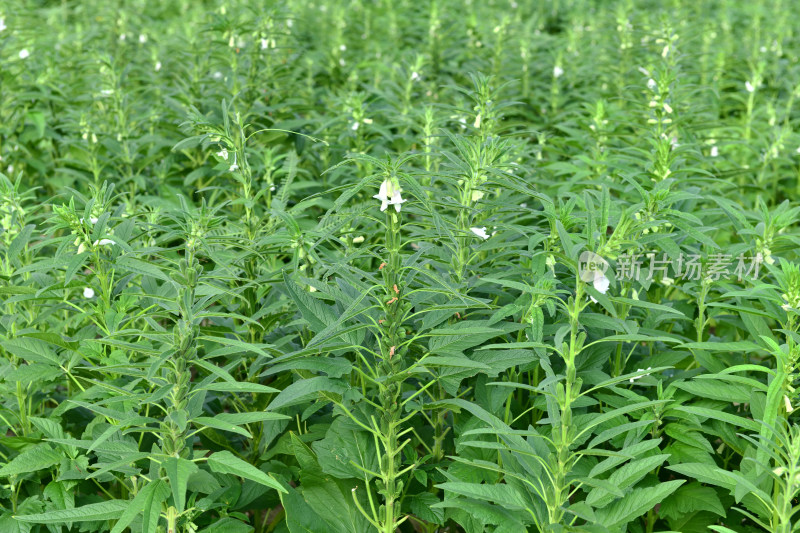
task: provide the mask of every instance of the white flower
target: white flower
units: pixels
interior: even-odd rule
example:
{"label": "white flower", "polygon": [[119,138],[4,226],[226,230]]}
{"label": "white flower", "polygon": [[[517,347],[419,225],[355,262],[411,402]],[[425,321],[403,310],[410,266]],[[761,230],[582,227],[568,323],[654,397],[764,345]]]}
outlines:
{"label": "white flower", "polygon": [[268,48],[269,47],[269,43],[268,39],[264,38],[262,38],[260,42],[261,44],[261,49],[264,50]]}
{"label": "white flower", "polygon": [[351,130],[355,131],[358,130],[359,126],[360,125],[358,121],[355,121],[351,126]]}
{"label": "white flower", "polygon": [[214,72],[212,76],[213,78],[218,80],[222,78],[223,76],[221,72],[217,71],[215,72]]}
{"label": "white flower", "polygon": [[675,136],[670,139],[670,143],[671,147],[673,150],[678,148],[680,145],[678,141],[677,136]]}
{"label": "white flower", "polygon": [[411,80],[414,81],[418,81],[420,80],[420,76],[415,70],[411,75]]}
{"label": "white flower", "polygon": [[648,70],[643,67],[638,67],[638,71],[644,75],[646,76],[650,76],[650,74]]}
{"label": "white flower", "polygon": [[651,78],[651,79],[648,80],[647,85],[648,89],[655,91],[657,84],[655,80]]}
{"label": "white flower", "polygon": [[7,27],[5,23],[4,18],[0,18],[0,32],[4,31]]}
{"label": "white flower", "polygon": [[[90,219],[91,224],[95,224],[98,222],[98,218],[96,217],[90,217],[89,221]],[[84,218],[80,218],[80,223],[83,224],[84,222]]]}
{"label": "white flower", "polygon": [[373,120],[369,118],[363,118],[362,121],[363,123],[368,124],[368,125],[373,123]]}
{"label": "white flower", "polygon": [[784,402],[786,410],[787,413],[791,413],[794,410],[791,404],[789,397],[785,395],[784,398]]}
{"label": "white flower", "polygon": [[719,153],[718,147],[716,145],[711,147],[710,154],[711,157],[718,157]]}
{"label": "white flower", "polygon": [[235,161],[229,168],[229,172],[233,172],[239,169],[239,167],[237,163]]}
{"label": "white flower", "polygon": [[[602,294],[606,294],[606,293],[610,286],[610,280],[606,277],[604,272],[600,270],[594,270],[593,273],[593,278],[592,283],[595,290]],[[590,299],[593,303],[597,303],[597,301],[594,297],[590,295]]]}
{"label": "white flower", "polygon": [[93,246],[100,246],[111,245],[116,244],[114,240],[110,239],[102,239],[94,241]]}
{"label": "white flower", "polygon": [[480,128],[481,124],[481,118],[482,120],[481,114],[478,114],[475,119],[473,126],[475,129]]}
{"label": "white flower", "polygon": [[28,58],[30,54],[28,50],[26,49],[22,49],[19,53],[19,58],[24,60],[24,59]]}
{"label": "white flower", "polygon": [[490,236],[487,232],[485,227],[477,228],[479,227],[472,227],[474,228],[470,228],[470,229],[473,233],[479,237],[480,237],[485,240],[489,238]]}
{"label": "white flower", "polygon": [[[630,383],[632,383],[636,380],[640,379],[646,375],[648,374],[643,374],[643,375],[635,377],[633,377],[629,379]],[[637,369],[637,372],[639,372],[647,370],[647,371],[651,370],[652,367],[648,367],[647,369],[640,369],[642,368]]]}
{"label": "white flower", "polygon": [[609,288],[610,282],[603,272],[597,271],[594,278],[593,282],[593,286],[596,290],[602,294],[605,294]]}
{"label": "white flower", "polygon": [[557,65],[556,65],[553,70],[553,78],[557,78],[561,77],[564,73],[564,72],[563,68]]}
{"label": "white flower", "polygon": [[227,161],[228,159],[228,152],[226,148],[223,148],[222,150],[216,153],[217,156]]}
{"label": "white flower", "polygon": [[347,50],[347,48],[345,44],[341,44],[339,48],[341,52],[342,51],[343,52]]}
{"label": "white flower", "polygon": [[353,243],[355,244],[359,244],[364,242],[365,241],[365,237],[362,235],[363,236],[358,236],[353,238]]}
{"label": "white flower", "polygon": [[142,45],[143,44],[147,42],[147,36],[144,34],[140,34],[139,37],[139,41]]}
{"label": "white flower", "polygon": [[745,82],[745,87],[747,91],[747,92],[752,93],[754,92],[755,88],[753,84],[752,84],[749,80]]}
{"label": "white flower", "polygon": [[84,288],[83,293],[84,298],[89,299],[93,298],[95,295],[95,291],[91,288],[88,287]]}
{"label": "white flower", "polygon": [[342,58],[340,58],[339,61],[339,65],[343,67],[346,63],[344,59]]}
{"label": "white flower", "polygon": [[379,189],[379,193],[372,197],[381,201],[381,211],[385,211],[389,205],[394,205],[396,211],[401,212],[401,204],[406,201],[401,196],[402,189],[398,187],[390,180],[384,180]]}
{"label": "white flower", "polygon": [[124,33],[120,35],[119,40],[121,41],[125,41],[126,39],[126,33],[125,35]]}

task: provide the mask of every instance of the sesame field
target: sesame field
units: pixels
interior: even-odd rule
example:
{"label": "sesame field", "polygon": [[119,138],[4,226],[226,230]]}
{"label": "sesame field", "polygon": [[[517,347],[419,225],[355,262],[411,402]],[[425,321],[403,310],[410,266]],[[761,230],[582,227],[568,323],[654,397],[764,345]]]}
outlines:
{"label": "sesame field", "polygon": [[800,533],[800,21],[797,0],[264,0],[0,0],[0,533]]}

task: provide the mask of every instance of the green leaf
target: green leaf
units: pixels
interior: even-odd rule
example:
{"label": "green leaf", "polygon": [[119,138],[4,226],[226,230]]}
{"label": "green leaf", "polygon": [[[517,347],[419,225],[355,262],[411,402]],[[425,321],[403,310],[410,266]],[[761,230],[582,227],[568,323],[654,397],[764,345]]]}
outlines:
{"label": "green leaf", "polygon": [[486,370],[491,370],[490,366],[473,360],[463,355],[450,355],[448,356],[432,356],[426,357],[422,363],[422,366],[429,367],[439,367],[460,368]]}
{"label": "green leaf", "polygon": [[473,321],[464,321],[456,324],[431,331],[427,335],[431,337],[429,344],[429,351],[435,355],[460,355],[463,351],[478,345],[505,332],[500,329],[483,326],[483,322]]}
{"label": "green leaf", "polygon": [[221,413],[215,416],[213,419],[236,425],[255,423],[259,422],[277,420],[284,420],[291,419],[291,417],[283,414],[268,412],[245,412],[241,413]]}
{"label": "green leaf", "polygon": [[194,136],[186,137],[177,143],[172,147],[172,151],[174,152],[191,149],[196,147],[200,145],[207,137],[207,135],[196,135]]}
{"label": "green leaf", "polygon": [[674,480],[661,483],[653,487],[635,489],[622,498],[603,508],[596,511],[596,515],[600,523],[607,527],[619,527],[644,514],[652,509],[681,486],[686,481],[682,480]]}
{"label": "green leaf", "polygon": [[169,276],[163,271],[152,263],[147,263],[128,256],[121,256],[115,261],[115,266],[120,267],[133,273],[151,277],[165,281],[170,281]]}
{"label": "green leaf", "polygon": [[330,357],[316,356],[314,357],[296,358],[284,363],[276,364],[268,369],[261,373],[261,377],[271,376],[289,370],[308,370],[316,372],[324,372],[329,378],[339,378],[344,375],[349,374],[352,369],[352,363],[344,357]]}
{"label": "green leaf", "polygon": [[275,480],[264,472],[234,455],[228,451],[223,451],[215,453],[208,457],[207,463],[213,472],[225,474],[232,474],[261,484],[268,487],[273,488],[280,492],[286,492],[286,490]]}
{"label": "green leaf", "polygon": [[730,342],[694,342],[681,344],[679,348],[706,350],[706,351],[729,352],[740,352],[749,353],[757,351],[762,351],[765,349],[760,346],[749,341],[734,341]]}
{"label": "green leaf", "polygon": [[[581,477],[576,480],[584,485],[591,487],[596,490],[613,495],[615,497],[621,497],[625,494],[617,486],[607,480],[589,477]],[[590,494],[594,493],[594,489]]]}
{"label": "green leaf", "polygon": [[[301,470],[300,475],[301,489],[303,497],[308,504],[321,518],[327,525],[327,532],[335,532],[348,533],[352,531],[367,531],[371,530],[368,522],[355,505],[354,498],[358,498],[364,508],[368,505],[365,488],[359,489],[359,485],[363,486],[363,480],[345,480],[337,479],[325,474],[318,467],[310,470]],[[330,509],[336,509],[337,513],[331,513]]]}
{"label": "green leaf", "polygon": [[197,465],[193,462],[182,458],[170,457],[163,464],[169,480],[170,487],[172,492],[174,504],[180,514],[185,510],[185,503],[188,478],[198,470]]}
{"label": "green leaf", "polygon": [[75,505],[75,494],[69,487],[68,482],[58,481],[52,481],[47,485],[43,491],[43,496],[51,501],[55,504],[57,509],[72,509]]}
{"label": "green leaf", "polygon": [[337,322],[338,315],[332,308],[320,300],[312,296],[298,285],[284,272],[283,277],[289,295],[295,303],[302,316],[308,323],[310,328],[313,332],[318,333],[324,330],[328,324],[332,324]]}
{"label": "green leaf", "polygon": [[143,529],[150,527],[153,503],[164,501],[169,495],[169,489],[164,481],[159,478],[142,487],[133,500],[125,503],[124,511],[120,515],[119,519],[112,529],[110,533],[122,533],[134,520],[139,513],[144,513],[143,522]]}
{"label": "green leaf", "polygon": [[470,498],[478,499],[482,501],[491,501],[509,510],[523,510],[527,508],[527,503],[524,498],[515,487],[507,484],[490,484],[458,482],[446,482],[435,485],[443,490],[449,492]]}
{"label": "green leaf", "polygon": [[256,353],[264,357],[269,358],[273,357],[263,348],[270,346],[268,345],[258,344],[245,342],[238,339],[221,336],[214,336],[200,335],[197,340],[205,340],[225,345],[231,347],[240,348],[240,353]]}
{"label": "green leaf", "polygon": [[227,431],[241,435],[249,439],[253,438],[252,434],[245,429],[230,423],[210,417],[197,417],[191,420],[195,424],[218,430]]}
{"label": "green leaf", "polygon": [[317,456],[318,462],[325,473],[341,479],[351,478],[364,480],[365,478],[370,479],[373,475],[366,473],[362,468],[374,472],[379,470],[373,435],[347,417],[341,416],[336,418],[328,429],[324,438],[313,443],[312,447]]}
{"label": "green leaf", "polygon": [[229,517],[223,517],[199,532],[202,533],[249,533],[255,530],[253,527],[239,520]]}
{"label": "green leaf", "polygon": [[311,378],[299,380],[287,387],[276,396],[266,409],[273,410],[288,407],[307,400],[321,391],[342,394],[349,388],[339,380],[319,376]]}
{"label": "green leaf", "polygon": [[701,417],[714,419],[731,424],[738,428],[743,428],[750,431],[759,432],[761,426],[757,422],[735,415],[721,411],[695,406],[676,406],[671,409],[696,415]]}
{"label": "green leaf", "polygon": [[[663,464],[669,456],[668,454],[662,454],[631,461],[620,468],[614,471],[608,479],[609,484],[615,487],[619,490],[628,488],[642,479],[649,473]],[[596,509],[606,506],[614,500],[615,495],[609,491],[599,488],[595,488],[588,495],[585,502]]]}
{"label": "green leaf", "polygon": [[701,449],[709,453],[713,453],[713,448],[706,438],[698,432],[696,428],[677,423],[668,423],[664,428],[664,432],[671,437],[676,440],[697,448]]}
{"label": "green leaf", "polygon": [[445,521],[445,514],[442,508],[431,507],[441,501],[433,494],[428,492],[422,492],[411,497],[411,510],[414,515],[427,522],[438,525],[443,525]]}
{"label": "green leaf", "polygon": [[150,484],[155,485],[154,489],[148,493],[144,499],[142,513],[142,533],[156,533],[160,515],[162,502],[166,500],[169,495],[169,491],[164,481],[159,479]]}
{"label": "green leaf", "polygon": [[719,486],[732,491],[736,485],[735,481],[722,475],[725,472],[718,467],[709,465],[702,463],[685,463],[681,464],[667,466],[666,468],[679,474],[693,478],[703,483]]}
{"label": "green leaf", "polygon": [[196,390],[206,390],[218,392],[247,393],[277,393],[281,391],[268,386],[254,383],[238,382],[217,382],[197,388]]}
{"label": "green leaf", "polygon": [[594,417],[590,418],[588,424],[584,427],[582,427],[579,435],[581,435],[597,426],[624,414],[664,404],[669,402],[669,400],[651,400],[653,401],[642,402],[625,406],[606,412]]}
{"label": "green leaf", "polygon": [[35,226],[31,224],[25,226],[13,240],[8,247],[6,254],[8,260],[10,261],[16,258],[24,247],[25,247],[30,239],[33,230]]}
{"label": "green leaf", "polygon": [[198,417],[191,420],[195,423],[221,430],[234,432],[252,439],[251,435],[247,430],[237,427],[240,425],[268,421],[292,419],[289,416],[276,413],[266,412],[245,412],[243,413],[222,413],[217,415],[212,418],[208,417]]}
{"label": "green leaf", "polygon": [[119,518],[131,502],[119,500],[110,500],[103,502],[90,504],[80,507],[71,509],[50,511],[49,512],[13,517],[18,521],[37,524],[62,524],[70,522],[83,522],[107,520]]}
{"label": "green leaf", "polygon": [[669,497],[664,500],[659,510],[659,514],[665,517],[670,518],[677,519],[684,515],[699,511],[708,511],[722,517],[726,517],[726,511],[721,502],[716,492],[713,488],[704,486],[695,482],[681,487]]}
{"label": "green leaf", "polygon": [[20,337],[13,339],[4,341],[0,343],[3,348],[12,354],[31,363],[41,363],[49,365],[61,366],[61,359],[53,352],[48,343],[42,340],[29,337]]}
{"label": "green leaf", "polygon": [[285,494],[280,494],[281,502],[286,512],[286,524],[290,533],[330,533],[330,526],[313,510],[296,489],[289,487]]}
{"label": "green leaf", "polygon": [[751,390],[745,386],[727,382],[717,381],[716,382],[709,379],[704,379],[687,382],[674,383],[676,387],[697,396],[723,401],[741,403],[745,403],[749,402]]}
{"label": "green leaf", "polygon": [[639,307],[670,314],[674,314],[685,318],[685,314],[679,310],[665,305],[657,304],[640,300],[622,297],[614,297],[609,299],[613,302],[618,302],[635,307]]}
{"label": "green leaf", "polygon": [[0,469],[0,477],[7,477],[34,472],[41,470],[47,469],[60,463],[64,455],[60,452],[53,449],[48,445],[44,444],[27,450],[21,453]]}

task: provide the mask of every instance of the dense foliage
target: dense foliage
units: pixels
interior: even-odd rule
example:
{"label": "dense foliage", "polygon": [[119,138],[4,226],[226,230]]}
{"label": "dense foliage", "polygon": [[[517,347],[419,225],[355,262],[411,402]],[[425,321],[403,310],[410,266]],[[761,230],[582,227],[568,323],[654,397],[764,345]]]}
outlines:
{"label": "dense foliage", "polygon": [[0,533],[155,532],[183,533],[604,532],[799,532],[800,430],[793,413],[800,403],[800,272],[798,268],[800,37],[794,1],[477,0],[99,1],[4,0],[0,13]]}

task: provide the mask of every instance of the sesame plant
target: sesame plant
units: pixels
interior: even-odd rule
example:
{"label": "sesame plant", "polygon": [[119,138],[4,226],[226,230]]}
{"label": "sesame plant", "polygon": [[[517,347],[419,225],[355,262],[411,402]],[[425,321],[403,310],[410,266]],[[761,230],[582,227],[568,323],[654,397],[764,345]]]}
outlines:
{"label": "sesame plant", "polygon": [[52,2],[0,2],[0,533],[562,533],[743,533],[800,531],[800,257],[800,110],[800,36],[790,0],[692,2],[627,0],[365,2],[361,0]]}

